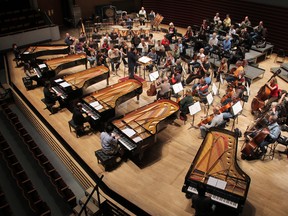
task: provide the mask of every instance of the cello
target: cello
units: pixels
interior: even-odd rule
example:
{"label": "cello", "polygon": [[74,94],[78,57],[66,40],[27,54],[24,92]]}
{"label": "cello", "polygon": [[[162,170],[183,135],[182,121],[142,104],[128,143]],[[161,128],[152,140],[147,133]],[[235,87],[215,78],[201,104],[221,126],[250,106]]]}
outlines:
{"label": "cello", "polygon": [[[269,99],[269,98],[271,91],[269,87],[265,84],[259,90],[257,94],[253,99],[251,105],[251,111],[253,115],[255,113],[253,112],[259,111],[259,109],[264,107],[265,105],[265,100]],[[281,69],[278,69],[270,78],[267,82],[271,82],[269,81],[276,76],[281,73]]]}

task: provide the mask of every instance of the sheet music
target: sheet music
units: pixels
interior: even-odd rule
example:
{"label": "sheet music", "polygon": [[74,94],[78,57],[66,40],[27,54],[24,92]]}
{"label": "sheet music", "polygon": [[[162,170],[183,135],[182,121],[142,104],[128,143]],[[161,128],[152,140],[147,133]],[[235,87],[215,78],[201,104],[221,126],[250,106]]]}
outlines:
{"label": "sheet music", "polygon": [[65,81],[65,82],[60,83],[59,85],[63,87],[63,88],[71,86],[68,82]]}
{"label": "sheet music", "polygon": [[224,82],[221,72],[220,74],[220,80],[221,84],[224,84]]}
{"label": "sheet music", "polygon": [[209,93],[206,97],[209,105],[211,105],[213,101],[213,98],[212,93]]}
{"label": "sheet music", "polygon": [[172,86],[174,93],[176,94],[183,90],[183,87],[181,82],[179,83],[177,83],[173,85]]}
{"label": "sheet music", "polygon": [[217,95],[218,89],[214,83],[212,83],[212,91],[214,95]]}
{"label": "sheet music", "polygon": [[38,65],[40,69],[42,69],[46,67],[46,64],[40,64]]}
{"label": "sheet music", "polygon": [[215,187],[219,188],[220,189],[224,190],[227,184],[227,182],[216,178],[210,176],[208,179],[208,180],[207,184],[212,186]]}
{"label": "sheet music", "polygon": [[149,74],[150,81],[154,81],[159,77],[159,73],[160,72],[156,71]]}
{"label": "sheet music", "polygon": [[22,54],[30,54],[28,53],[30,52],[26,51]]}
{"label": "sheet music", "polygon": [[64,80],[60,78],[55,80],[54,81],[54,82],[59,83],[64,81]]}
{"label": "sheet music", "polygon": [[190,106],[189,106],[188,110],[189,108],[190,115],[194,115],[200,111],[201,111],[201,106],[199,101],[197,102],[196,102]]}
{"label": "sheet music", "polygon": [[146,56],[144,56],[140,58],[139,57],[138,61],[144,64],[146,64],[151,61],[152,61],[152,59]]}
{"label": "sheet music", "polygon": [[95,107],[99,106],[100,105],[98,101],[94,101],[94,102],[89,103],[90,106]]}
{"label": "sheet music", "polygon": [[121,131],[129,137],[131,137],[136,133],[133,129],[129,128],[126,128]]}
{"label": "sheet music", "polygon": [[100,103],[99,105],[94,107],[96,110],[99,110],[103,108],[103,107]]}
{"label": "sheet music", "polygon": [[237,103],[232,106],[232,111],[234,115],[235,115],[239,114],[242,110],[242,108],[241,101],[238,101]]}
{"label": "sheet music", "polygon": [[134,138],[133,141],[137,143],[143,140],[142,139],[140,136],[138,136]]}
{"label": "sheet music", "polygon": [[246,87],[247,91],[247,95],[250,96],[250,88],[248,82]]}

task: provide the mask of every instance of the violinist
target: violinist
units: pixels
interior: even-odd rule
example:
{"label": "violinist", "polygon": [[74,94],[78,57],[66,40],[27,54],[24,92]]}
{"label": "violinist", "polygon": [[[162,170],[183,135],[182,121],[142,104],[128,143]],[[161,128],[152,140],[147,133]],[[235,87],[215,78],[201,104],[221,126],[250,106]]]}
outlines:
{"label": "violinist", "polygon": [[135,47],[137,47],[141,42],[141,38],[137,35],[139,34],[135,33],[134,34],[131,40],[131,44]]}
{"label": "violinist", "polygon": [[165,49],[165,51],[167,51],[171,50],[170,46],[170,42],[166,35],[165,35],[161,42],[162,46],[163,45]]}
{"label": "violinist", "polygon": [[191,41],[194,34],[193,33],[191,26],[188,26],[186,31],[182,39],[183,39],[183,42],[187,42]]}
{"label": "violinist", "polygon": [[201,123],[200,130],[201,136],[198,138],[203,138],[205,137],[208,130],[213,127],[216,127],[224,123],[225,122],[223,117],[223,113],[220,113],[219,110],[220,108],[217,106],[213,108],[213,112],[214,116],[210,124],[205,124]]}
{"label": "violinist", "polygon": [[153,69],[154,65],[158,64],[157,63],[158,58],[155,48],[153,47],[149,53],[148,52],[147,57],[151,58],[152,60],[151,64],[150,64],[146,66],[146,69],[148,69],[150,73]]}
{"label": "violinist", "polygon": [[239,76],[240,72],[244,71],[244,67],[241,65],[243,65],[242,61],[237,61],[236,64],[236,70],[232,73],[234,74],[230,74],[226,77],[226,81],[229,83],[233,82],[239,78]]}
{"label": "violinist", "polygon": [[[208,56],[203,57],[205,58],[201,58],[200,66],[198,67],[194,73],[189,74],[188,78],[186,79],[186,83],[188,84],[192,82],[193,80],[199,78],[197,79],[204,77],[206,73],[208,73],[210,66],[210,64],[208,60]],[[194,67],[196,67],[195,65]]]}
{"label": "violinist", "polygon": [[140,54],[142,56],[144,56],[148,54],[148,43],[144,41],[146,40],[143,38],[142,37],[141,42],[137,47],[137,48],[142,50]]}
{"label": "violinist", "polygon": [[220,62],[220,65],[217,70],[214,70],[214,78],[216,78],[216,82],[219,82],[220,80],[220,74],[222,74],[222,76],[226,77],[226,75],[228,71],[228,67],[227,60],[226,58],[222,58]]}
{"label": "violinist", "polygon": [[176,29],[173,23],[171,21],[169,24],[168,30],[168,34],[166,36],[170,43],[172,42],[173,35],[174,36],[176,36]]}
{"label": "violinist", "polygon": [[277,122],[277,116],[275,115],[271,115],[270,117],[269,115],[269,120],[268,131],[263,131],[263,133],[267,135],[263,141],[259,144],[259,148],[261,152],[260,151],[259,157],[263,156],[267,151],[266,147],[270,144],[275,142],[280,135],[281,133],[280,127]]}

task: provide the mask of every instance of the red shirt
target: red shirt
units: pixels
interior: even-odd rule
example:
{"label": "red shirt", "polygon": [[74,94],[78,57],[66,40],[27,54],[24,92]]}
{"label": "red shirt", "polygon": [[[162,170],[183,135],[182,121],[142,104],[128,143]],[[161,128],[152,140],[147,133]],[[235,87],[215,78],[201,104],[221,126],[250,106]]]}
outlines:
{"label": "red shirt", "polygon": [[274,84],[276,85],[273,87],[277,87],[273,90],[271,90],[271,94],[270,92],[271,97],[278,97],[279,89],[278,88],[278,84]]}

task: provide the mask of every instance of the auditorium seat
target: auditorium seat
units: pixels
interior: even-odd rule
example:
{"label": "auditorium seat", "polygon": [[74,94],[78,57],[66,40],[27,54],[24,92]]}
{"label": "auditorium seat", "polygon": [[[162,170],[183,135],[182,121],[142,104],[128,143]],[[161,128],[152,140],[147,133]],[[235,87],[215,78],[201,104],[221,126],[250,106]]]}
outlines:
{"label": "auditorium seat", "polygon": [[41,165],[44,169],[45,173],[49,175],[49,173],[55,170],[54,166],[49,162]]}
{"label": "auditorium seat", "polygon": [[37,158],[38,161],[40,165],[43,165],[49,162],[48,158],[43,154],[38,157]]}
{"label": "auditorium seat", "polygon": [[62,189],[62,193],[64,198],[68,203],[71,207],[75,207],[77,205],[76,201],[76,197],[72,190],[68,188],[67,188],[63,190]]}
{"label": "auditorium seat", "polygon": [[55,170],[52,171],[48,174],[50,175],[47,175],[51,180],[53,182],[57,181],[61,179],[62,179],[62,178],[59,173]]}
{"label": "auditorium seat", "polygon": [[39,158],[38,157],[43,155],[43,154],[42,150],[38,147],[34,147],[36,148],[30,149],[30,150],[32,153],[35,159]]}
{"label": "auditorium seat", "polygon": [[49,216],[51,215],[51,211],[49,207],[46,203],[41,200],[42,201],[38,202],[35,204],[34,205],[35,213],[36,211],[37,215],[42,216]]}

